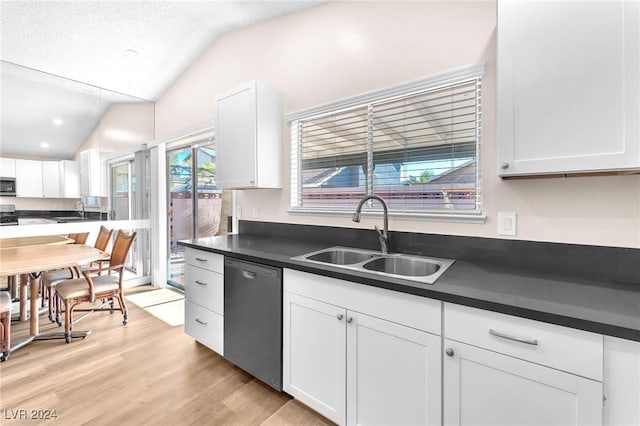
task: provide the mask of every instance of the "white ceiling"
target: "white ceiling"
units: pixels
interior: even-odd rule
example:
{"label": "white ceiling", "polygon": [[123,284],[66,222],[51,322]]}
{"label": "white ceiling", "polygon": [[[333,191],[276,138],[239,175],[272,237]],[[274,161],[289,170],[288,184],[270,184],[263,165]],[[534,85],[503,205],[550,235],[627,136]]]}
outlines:
{"label": "white ceiling", "polygon": [[[0,154],[4,156],[70,158],[95,126],[108,105],[90,98],[87,93],[98,87],[150,101],[154,101],[201,55],[225,32],[315,5],[317,1],[17,1],[0,0],[0,60],[7,62],[0,64],[0,98],[1,124]],[[75,118],[56,128],[56,138],[51,137],[51,120],[64,112]],[[52,144],[45,154],[39,146],[45,139]],[[55,83],[55,75],[76,81]],[[15,65],[33,69],[28,71]],[[53,75],[47,76],[33,70]],[[132,55],[128,50],[138,52]]]}

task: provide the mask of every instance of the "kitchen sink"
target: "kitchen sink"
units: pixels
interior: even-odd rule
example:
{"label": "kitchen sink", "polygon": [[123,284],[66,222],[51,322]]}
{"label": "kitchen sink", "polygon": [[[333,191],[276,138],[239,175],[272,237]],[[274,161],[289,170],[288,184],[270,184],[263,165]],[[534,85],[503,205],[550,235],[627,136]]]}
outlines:
{"label": "kitchen sink", "polygon": [[346,265],[355,264],[374,257],[374,255],[369,253],[348,249],[336,248],[319,252],[306,257],[307,260],[338,265]]}
{"label": "kitchen sink", "polygon": [[442,264],[432,261],[414,258],[407,258],[399,256],[384,256],[363,264],[363,268],[368,270],[396,275],[407,276],[427,276],[432,275],[438,271],[441,267]]}
{"label": "kitchen sink", "polygon": [[344,269],[368,273],[374,276],[384,276],[404,279],[427,284],[434,284],[437,278],[445,272],[447,268],[453,264],[455,260],[409,255],[400,253],[384,254],[378,251],[337,246],[294,257],[290,259],[311,263],[329,265]]}

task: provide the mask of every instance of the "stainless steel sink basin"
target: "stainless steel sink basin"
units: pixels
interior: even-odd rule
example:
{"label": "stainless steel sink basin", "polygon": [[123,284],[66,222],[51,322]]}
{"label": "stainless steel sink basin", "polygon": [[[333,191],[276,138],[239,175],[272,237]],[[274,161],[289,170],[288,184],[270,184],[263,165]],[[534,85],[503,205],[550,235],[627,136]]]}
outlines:
{"label": "stainless steel sink basin", "polygon": [[392,257],[381,257],[363,264],[364,269],[396,275],[407,276],[428,276],[434,274],[441,268],[441,264],[425,260],[413,258],[408,258],[396,256]]}
{"label": "stainless steel sink basin", "polygon": [[340,268],[367,273],[378,277],[383,276],[403,279],[426,284],[434,284],[436,279],[455,261],[447,259],[433,258],[398,253],[392,254],[383,254],[377,251],[337,246],[290,258],[293,260],[333,266]]}
{"label": "stainless steel sink basin", "polygon": [[372,254],[354,250],[337,248],[335,249],[331,249],[314,254],[313,254],[305,258],[308,260],[337,265],[346,265],[355,264],[374,257]]}

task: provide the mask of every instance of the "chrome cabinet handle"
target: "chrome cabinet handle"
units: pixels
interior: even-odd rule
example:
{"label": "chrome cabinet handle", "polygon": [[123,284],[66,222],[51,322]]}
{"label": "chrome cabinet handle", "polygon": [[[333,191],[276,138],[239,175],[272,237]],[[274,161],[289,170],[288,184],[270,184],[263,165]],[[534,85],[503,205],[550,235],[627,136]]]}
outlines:
{"label": "chrome cabinet handle", "polygon": [[351,324],[353,321],[353,317],[349,317],[347,320],[347,323]]}
{"label": "chrome cabinet handle", "polygon": [[337,314],[337,316],[336,316],[339,321],[341,321],[344,317],[344,315],[342,314]]}
{"label": "chrome cabinet handle", "polygon": [[195,283],[202,286],[207,286],[208,284],[206,282],[202,282],[198,280],[195,280]]}
{"label": "chrome cabinet handle", "polygon": [[524,338],[516,336],[512,336],[492,329],[489,329],[489,334],[501,338],[525,344],[537,346],[538,344],[538,340],[534,339]]}
{"label": "chrome cabinet handle", "polygon": [[203,321],[198,318],[196,318],[195,321],[200,324],[203,325],[207,325],[208,323]]}
{"label": "chrome cabinet handle", "polygon": [[201,262],[206,262],[209,260],[201,258],[197,257],[194,259]]}
{"label": "chrome cabinet handle", "polygon": [[451,348],[447,348],[445,351],[446,355],[450,357],[452,357],[454,354],[454,350]]}

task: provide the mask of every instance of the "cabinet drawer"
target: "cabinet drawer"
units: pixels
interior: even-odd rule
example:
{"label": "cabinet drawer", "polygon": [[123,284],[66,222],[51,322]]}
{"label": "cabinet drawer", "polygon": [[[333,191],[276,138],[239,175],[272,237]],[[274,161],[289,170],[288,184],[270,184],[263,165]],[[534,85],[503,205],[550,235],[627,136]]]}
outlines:
{"label": "cabinet drawer", "polygon": [[185,258],[186,264],[195,266],[212,271],[220,273],[224,273],[224,256],[219,254],[209,252],[190,248],[185,248]]}
{"label": "cabinet drawer", "polygon": [[369,315],[438,335],[441,335],[441,302],[427,298],[375,287],[289,269],[285,269],[283,273],[283,281],[285,291],[321,301],[355,311],[369,314]]}
{"label": "cabinet drawer", "polygon": [[224,327],[223,317],[194,303],[187,300],[185,303],[185,333],[193,337],[198,341],[223,356],[223,345],[224,341],[223,337]]}
{"label": "cabinet drawer", "polygon": [[596,380],[602,381],[603,371],[603,339],[601,335],[575,329],[478,309],[453,304],[444,303],[444,334],[445,338],[487,349]]}
{"label": "cabinet drawer", "polygon": [[189,265],[185,268],[185,293],[186,299],[221,315],[224,315],[224,280],[222,274],[193,266]]}

